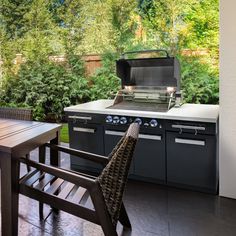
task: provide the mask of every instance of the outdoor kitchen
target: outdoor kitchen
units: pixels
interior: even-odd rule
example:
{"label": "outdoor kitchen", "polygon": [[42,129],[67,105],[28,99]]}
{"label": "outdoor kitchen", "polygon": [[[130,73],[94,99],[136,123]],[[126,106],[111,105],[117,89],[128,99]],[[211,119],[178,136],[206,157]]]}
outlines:
{"label": "outdoor kitchen", "polygon": [[236,236],[236,92],[236,26],[234,28],[236,1],[230,0],[109,0],[99,1],[71,0],[2,0],[0,6],[0,216],[0,235],[5,236],[162,236]]}
{"label": "outdoor kitchen", "polygon": [[[129,125],[134,122],[140,125],[139,139],[128,178],[144,181],[217,194],[218,192],[219,163],[218,152],[218,127],[219,105],[186,104],[182,104],[180,64],[176,58],[170,57],[165,50],[163,57],[130,58],[130,54],[154,54],[156,50],[146,51],[124,53],[120,59],[116,61],[117,75],[121,81],[121,88],[117,93],[114,100],[100,100],[65,108],[69,125],[70,147],[76,149],[107,156],[125,133]],[[100,168],[89,161],[71,157],[71,169],[96,173]],[[158,54],[164,50],[157,50]]]}

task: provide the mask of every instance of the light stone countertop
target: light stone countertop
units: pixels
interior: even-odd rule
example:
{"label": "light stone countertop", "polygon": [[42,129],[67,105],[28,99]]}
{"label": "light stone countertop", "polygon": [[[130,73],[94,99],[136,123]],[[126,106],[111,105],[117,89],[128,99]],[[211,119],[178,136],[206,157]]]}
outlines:
{"label": "light stone countertop", "polygon": [[65,108],[65,112],[70,112],[89,113],[98,114],[115,115],[143,117],[150,118],[157,118],[162,119],[177,120],[192,121],[203,122],[216,123],[218,119],[219,115],[219,105],[215,105],[193,104],[184,104],[179,108],[172,108],[167,112],[159,112],[137,111],[131,110],[111,109],[107,108],[113,104],[113,100],[109,100],[101,99],[103,100],[98,100],[69,107]]}

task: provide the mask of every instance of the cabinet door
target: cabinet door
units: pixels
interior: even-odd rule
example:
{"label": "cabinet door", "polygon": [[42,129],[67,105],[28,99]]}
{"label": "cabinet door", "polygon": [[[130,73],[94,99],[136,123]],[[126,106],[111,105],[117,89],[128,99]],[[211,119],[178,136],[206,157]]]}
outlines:
{"label": "cabinet door", "polygon": [[173,132],[167,132],[167,183],[174,183],[187,186],[191,186],[193,189],[196,188],[205,189],[211,191],[216,191],[217,185],[217,168],[216,145],[216,140],[215,136],[205,135],[180,134]]}
{"label": "cabinet door", "polygon": [[[93,124],[84,124],[80,123],[82,124],[71,125],[69,128],[70,138],[70,147],[73,148],[84,151],[91,152],[97,154],[104,155],[104,151],[103,132],[103,126],[101,126]],[[78,167],[84,167],[87,169],[92,171],[100,168],[100,165],[93,163],[95,162],[88,161],[84,159],[71,156],[71,164],[73,169],[75,169]]]}
{"label": "cabinet door", "polygon": [[[104,136],[105,144],[105,155],[108,156],[112,150],[116,145],[125,133],[125,131],[120,131],[108,129],[105,129],[105,138]],[[134,172],[134,156],[133,159],[131,163],[129,174],[133,174]]]}
{"label": "cabinet door", "polygon": [[161,182],[166,181],[166,172],[165,149],[165,140],[163,135],[158,135],[140,134],[135,151],[135,174],[137,177],[153,179],[154,181]]}

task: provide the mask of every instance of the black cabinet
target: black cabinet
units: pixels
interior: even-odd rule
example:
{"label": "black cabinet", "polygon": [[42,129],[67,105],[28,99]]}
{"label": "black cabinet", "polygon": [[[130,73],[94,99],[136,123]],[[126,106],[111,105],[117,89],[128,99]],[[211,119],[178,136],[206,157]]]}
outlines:
{"label": "black cabinet", "polygon": [[[218,135],[216,123],[198,122],[175,120],[158,120],[156,128],[150,125],[151,118],[142,118],[143,123],[140,127],[139,137],[131,165],[129,178],[150,182],[166,184],[172,186],[180,187],[207,192],[217,193],[218,183],[218,155],[217,150],[218,146],[217,141]],[[129,124],[112,123],[108,124],[105,122],[106,116],[99,114],[72,113],[68,115],[69,127],[70,147],[76,149],[107,156],[112,150],[125,133]],[[90,172],[97,172],[101,170],[101,166],[92,162],[77,157],[71,156],[71,167],[75,170]],[[133,122],[136,117],[127,117],[128,122]]]}
{"label": "black cabinet", "polygon": [[[94,124],[88,124],[79,123],[75,124],[71,124],[69,125],[70,147],[73,148],[84,151],[91,152],[97,154],[104,155],[104,146],[103,135],[104,129],[103,131],[103,126]],[[93,162],[80,158],[72,156],[71,157],[71,165],[73,169],[87,169],[91,171],[96,171],[101,168],[101,167]]]}
{"label": "black cabinet", "polygon": [[[150,181],[155,182],[165,182],[166,176],[165,148],[165,139],[163,134],[148,134],[140,133],[138,141],[136,146],[134,155],[133,160],[131,164],[130,170],[131,178],[141,179]],[[125,132],[120,130],[105,129],[105,136],[104,140],[105,144],[105,155],[109,154],[118,142]]]}
{"label": "black cabinet", "polygon": [[182,186],[205,191],[216,193],[217,191],[217,169],[216,146],[216,136],[210,135],[197,135],[185,133],[180,134],[176,132],[168,132],[166,137],[167,141],[167,183],[171,185]]}
{"label": "black cabinet", "polygon": [[[112,150],[114,148],[125,133],[126,132],[121,130],[105,129],[104,141],[105,145],[105,155],[108,156]],[[133,159],[130,167],[129,174],[134,174],[134,157]]]}
{"label": "black cabinet", "polygon": [[165,149],[165,139],[164,135],[150,134],[140,134],[139,139],[136,146],[134,157],[135,162],[134,167],[135,169],[134,174],[139,178],[143,178],[144,180],[148,180],[152,182],[165,182],[166,178],[166,172]]}

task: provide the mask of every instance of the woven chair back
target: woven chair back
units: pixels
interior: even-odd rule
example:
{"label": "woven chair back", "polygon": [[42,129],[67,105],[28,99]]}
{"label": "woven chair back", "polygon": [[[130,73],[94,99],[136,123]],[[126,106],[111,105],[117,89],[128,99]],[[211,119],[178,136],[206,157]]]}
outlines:
{"label": "woven chair back", "polygon": [[98,178],[98,182],[99,182],[108,211],[111,217],[113,225],[116,226],[119,216],[124,191],[127,180],[129,170],[133,155],[135,146],[138,138],[139,129],[139,125],[135,123],[130,125],[128,130],[124,136],[113,150],[109,156],[110,160],[109,162],[102,172]]}
{"label": "woven chair back", "polygon": [[33,119],[32,115],[32,111],[31,109],[19,108],[12,108],[4,107],[0,107],[0,118],[11,119],[24,120],[31,121]]}

